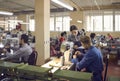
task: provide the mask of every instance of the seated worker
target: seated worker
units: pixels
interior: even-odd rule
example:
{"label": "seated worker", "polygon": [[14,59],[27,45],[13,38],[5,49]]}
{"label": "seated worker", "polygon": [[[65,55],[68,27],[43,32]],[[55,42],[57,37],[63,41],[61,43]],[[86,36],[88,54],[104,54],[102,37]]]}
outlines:
{"label": "seated worker", "polygon": [[90,36],[92,44],[95,46],[97,42],[95,38],[96,36],[96,34],[95,33],[91,33]]}
{"label": "seated worker", "polygon": [[65,31],[61,33],[61,37],[59,39],[60,43],[61,43],[66,40],[67,34]]}
{"label": "seated worker", "polygon": [[28,42],[28,36],[26,34],[22,34],[20,39],[20,43],[21,47],[16,51],[12,54],[8,53],[7,50],[3,50],[6,52],[6,57],[2,60],[11,60],[13,62],[18,62],[16,63],[21,62],[27,63],[28,61],[29,56],[32,52],[32,48],[27,44]]}
{"label": "seated worker", "polygon": [[80,34],[82,35],[80,36],[85,36],[86,34],[86,33],[85,29],[81,29]]}
{"label": "seated worker", "polygon": [[5,49],[8,51],[6,52],[10,52],[10,44],[6,44],[4,47],[4,49]]}
{"label": "seated worker", "polygon": [[107,35],[109,40],[113,40],[113,38],[111,34],[109,32]]}
{"label": "seated worker", "polygon": [[88,36],[84,36],[80,38],[82,40],[80,40],[82,45],[86,50],[87,48],[87,51],[81,61],[76,64],[76,68],[81,71],[84,69],[86,69],[87,72],[89,72],[93,73],[92,81],[102,81],[102,77],[103,65],[103,60],[102,55],[99,49],[98,49],[94,46],[92,46],[90,38]]}

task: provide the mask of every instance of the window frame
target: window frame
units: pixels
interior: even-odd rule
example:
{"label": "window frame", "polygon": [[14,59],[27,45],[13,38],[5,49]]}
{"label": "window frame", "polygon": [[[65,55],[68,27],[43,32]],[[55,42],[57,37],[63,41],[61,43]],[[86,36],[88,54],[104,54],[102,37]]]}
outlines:
{"label": "window frame", "polygon": [[[94,10],[94,11],[84,11],[84,18],[86,22],[84,23],[84,27],[86,27],[86,29],[87,31],[92,31],[92,32],[103,32],[104,31],[104,32],[120,32],[120,23],[118,23],[119,24],[119,28],[118,29],[119,29],[119,31],[116,31],[116,23],[117,22],[115,17],[116,16],[116,12],[117,12],[117,14],[119,14],[120,17],[120,11],[117,11],[117,10],[104,10],[104,11],[103,10],[100,10],[100,11]],[[87,16],[89,16],[89,18],[91,18],[91,16],[98,16],[101,15],[102,16],[102,31],[95,31],[94,27],[93,27],[93,30],[88,30],[91,29],[92,27],[91,26],[93,26],[91,25],[92,23],[91,22],[90,19],[89,20],[87,20]],[[105,20],[104,19],[105,16],[110,15],[112,16],[111,22],[112,22],[112,25],[111,25],[112,28],[111,31],[107,31],[107,30],[106,31],[104,26],[105,26]],[[88,25],[90,25],[90,29]],[[119,18],[118,20],[120,20]],[[89,22],[88,22],[89,21]],[[120,22],[120,21],[119,21]],[[88,24],[89,23],[89,24]]]}

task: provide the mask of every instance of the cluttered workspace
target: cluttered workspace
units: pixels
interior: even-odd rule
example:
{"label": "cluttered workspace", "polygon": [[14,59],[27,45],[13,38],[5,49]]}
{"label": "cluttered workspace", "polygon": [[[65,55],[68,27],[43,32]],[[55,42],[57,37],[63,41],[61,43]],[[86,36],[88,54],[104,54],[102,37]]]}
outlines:
{"label": "cluttered workspace", "polygon": [[[70,62],[70,56],[71,48],[73,48],[73,43],[69,42],[64,42],[61,46],[61,51],[65,53],[61,56],[56,57],[58,58],[54,58],[48,62],[40,66],[26,64],[24,63],[15,63],[8,61],[0,61],[0,71],[1,75],[0,77],[1,81],[90,81],[92,76],[92,73],[76,71],[74,63]],[[106,46],[106,44],[105,43],[101,43],[101,47],[102,49],[104,48],[103,52],[104,54],[109,53],[109,57],[110,55],[110,54],[114,53],[114,50],[116,53],[116,47],[114,48],[116,42],[110,42],[107,44],[111,46]],[[110,81],[114,79],[118,79],[118,80],[120,79],[115,77],[111,77],[107,79],[109,80],[107,81]],[[83,51],[85,51],[86,50],[82,47],[79,48]],[[119,46],[117,49],[117,52],[119,52]],[[1,56],[1,58],[4,58],[4,56]],[[15,39],[10,39],[13,40],[17,40]],[[15,43],[16,45],[16,42]]]}
{"label": "cluttered workspace", "polygon": [[[13,54],[14,51],[17,50],[18,47],[17,46],[19,41],[18,38],[9,38],[2,42],[4,43],[1,44],[1,52],[0,59],[1,57],[0,66],[0,72],[1,76],[0,77],[1,81],[34,81],[38,80],[43,81],[89,81],[92,75],[90,74],[92,73],[80,72],[74,71],[75,67],[74,63],[71,63],[69,59],[70,58],[69,53],[70,55],[70,49],[72,48],[73,44],[74,43],[66,42],[61,45],[61,51],[64,52],[64,55],[60,56],[56,58],[54,58],[48,62],[40,66],[37,66],[33,64],[24,63],[20,62],[22,63],[14,63],[13,61],[9,60],[5,61],[3,60],[6,56],[4,52],[2,50],[4,47],[4,45],[9,44],[7,43],[11,44],[10,47],[10,54]],[[67,45],[69,44],[70,46]]]}

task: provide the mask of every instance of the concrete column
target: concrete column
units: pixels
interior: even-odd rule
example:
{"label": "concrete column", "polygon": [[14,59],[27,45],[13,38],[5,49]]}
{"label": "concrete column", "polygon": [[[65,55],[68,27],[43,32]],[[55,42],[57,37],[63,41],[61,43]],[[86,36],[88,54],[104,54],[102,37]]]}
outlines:
{"label": "concrete column", "polygon": [[50,38],[50,30],[49,26],[50,28],[49,22],[50,24],[50,0],[35,0],[35,30],[36,42],[35,47],[38,53],[37,64],[37,65],[41,65],[45,63],[45,60],[49,58],[50,56],[50,40],[49,42]]}
{"label": "concrete column", "polygon": [[[19,20],[21,20],[26,23],[27,21],[26,15],[25,14],[23,15],[18,15],[17,18]],[[26,24],[21,24],[21,26],[22,30],[27,31],[27,29]]]}

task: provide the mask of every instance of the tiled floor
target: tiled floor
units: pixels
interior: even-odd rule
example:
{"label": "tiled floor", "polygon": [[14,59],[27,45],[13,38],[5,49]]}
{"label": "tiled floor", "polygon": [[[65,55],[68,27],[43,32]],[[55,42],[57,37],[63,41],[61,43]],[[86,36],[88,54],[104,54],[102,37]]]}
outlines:
{"label": "tiled floor", "polygon": [[[120,59],[118,62],[118,57],[114,56],[116,55],[111,55],[109,58],[108,67],[107,76],[116,76],[120,77]],[[104,57],[104,59],[105,59],[105,58]],[[104,61],[105,63],[105,60]]]}
{"label": "tiled floor", "polygon": [[120,77],[120,65],[117,65],[117,63],[109,63],[107,75],[110,76],[116,76]]}

